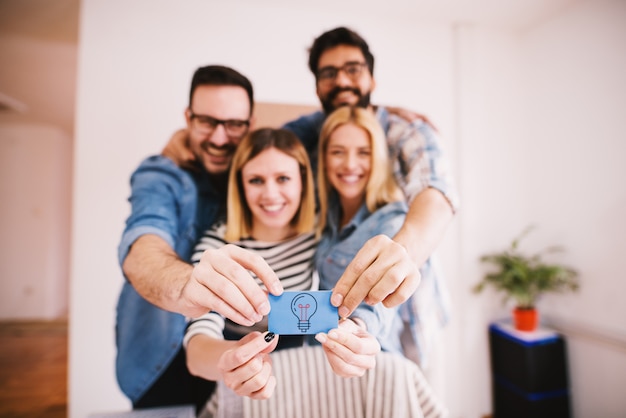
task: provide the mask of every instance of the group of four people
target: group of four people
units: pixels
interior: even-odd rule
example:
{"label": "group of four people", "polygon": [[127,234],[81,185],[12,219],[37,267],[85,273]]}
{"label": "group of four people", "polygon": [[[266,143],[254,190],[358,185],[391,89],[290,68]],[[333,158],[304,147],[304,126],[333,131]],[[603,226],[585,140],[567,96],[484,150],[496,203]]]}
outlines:
{"label": "group of four people", "polygon": [[[333,290],[332,303],[339,307],[339,329],[316,336],[333,371],[340,376],[359,376],[374,366],[377,351],[403,352],[400,335],[405,325],[412,328],[418,363],[424,359],[424,331],[446,313],[442,289],[429,258],[454,214],[456,199],[435,132],[426,122],[404,120],[368,102],[374,87],[374,59],[365,41],[350,29],[338,28],[318,36],[310,50],[309,67],[316,77],[317,91],[324,110],[286,124],[282,129],[253,130],[253,87],[247,78],[229,67],[205,66],[194,73],[186,115],[187,129],[164,150],[164,156],[148,157],[132,175],[131,212],[119,249],[119,259],[126,278],[118,304],[117,339],[117,372],[120,386],[136,408],[190,402],[202,407],[211,391],[209,381],[220,381],[236,394],[261,399],[271,396],[275,385],[270,354],[279,344],[289,347],[304,345],[303,339],[275,337],[262,331],[270,303],[263,288],[276,295],[287,289],[315,289],[314,270],[320,277],[319,287]],[[313,176],[316,169],[319,211],[316,218]]]}

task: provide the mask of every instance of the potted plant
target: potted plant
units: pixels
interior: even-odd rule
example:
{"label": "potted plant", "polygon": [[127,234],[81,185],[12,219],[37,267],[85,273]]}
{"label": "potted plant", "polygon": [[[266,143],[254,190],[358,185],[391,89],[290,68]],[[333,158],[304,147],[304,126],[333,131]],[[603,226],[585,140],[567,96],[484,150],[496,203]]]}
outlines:
{"label": "potted plant", "polygon": [[503,304],[511,299],[515,299],[515,307],[513,313],[515,328],[524,331],[532,331],[536,329],[538,322],[538,315],[536,307],[537,298],[542,294],[549,292],[576,291],[579,287],[577,270],[558,264],[547,264],[541,258],[546,254],[561,251],[561,247],[551,247],[531,256],[526,256],[518,251],[519,241],[531,231],[533,227],[528,227],[516,238],[512,242],[509,248],[503,251],[482,256],[480,261],[496,266],[497,270],[486,273],[482,280],[474,288],[474,292],[480,292],[487,286],[491,286],[504,293]]}

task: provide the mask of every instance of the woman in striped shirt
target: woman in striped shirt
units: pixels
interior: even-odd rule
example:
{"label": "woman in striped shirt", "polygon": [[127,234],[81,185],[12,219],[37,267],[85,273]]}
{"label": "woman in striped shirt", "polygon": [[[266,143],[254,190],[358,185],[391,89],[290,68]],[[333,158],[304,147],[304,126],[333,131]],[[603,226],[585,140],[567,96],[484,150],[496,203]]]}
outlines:
{"label": "woman in striped shirt", "polygon": [[[254,131],[241,141],[233,158],[229,176],[226,222],[219,222],[206,232],[196,247],[192,262],[198,262],[205,250],[229,245],[237,245],[263,257],[280,279],[285,290],[317,290],[318,286],[313,277],[314,257],[317,241],[314,231],[315,213],[315,199],[312,173],[305,149],[294,134],[286,130],[266,128]],[[276,387],[268,354],[277,349],[303,346],[304,336],[276,336],[264,333],[267,328],[267,318],[249,328],[239,325],[212,311],[201,317],[190,321],[184,339],[184,344],[187,350],[187,364],[192,374],[211,380],[222,381],[237,395],[260,399],[270,397]],[[360,343],[358,352],[351,353],[353,357],[360,357],[358,365],[340,365],[341,361],[334,361],[343,376],[359,375],[374,365],[374,356],[381,348],[373,336],[359,331],[355,337]],[[341,343],[336,343],[336,349],[346,351]]]}

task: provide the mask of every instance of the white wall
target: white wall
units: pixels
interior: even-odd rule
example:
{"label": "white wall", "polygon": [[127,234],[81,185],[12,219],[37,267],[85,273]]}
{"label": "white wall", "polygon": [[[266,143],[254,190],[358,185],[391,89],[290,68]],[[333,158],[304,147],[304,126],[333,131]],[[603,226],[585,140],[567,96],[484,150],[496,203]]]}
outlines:
{"label": "white wall", "polygon": [[68,43],[45,41],[3,34],[0,38],[0,91],[24,104],[24,109],[0,111],[0,320],[55,319],[66,317],[68,308],[69,254],[72,160],[73,106],[75,75],[76,47]]}
{"label": "white wall", "polygon": [[69,248],[71,174],[71,138],[58,128],[46,125],[27,125],[3,122],[0,126],[0,215],[0,278],[0,319],[55,319],[67,315],[68,302]]}
{"label": "white wall", "polygon": [[479,417],[491,413],[489,349],[487,342],[487,325],[490,320],[506,317],[508,313],[501,307],[499,297],[473,294],[471,289],[479,280],[483,268],[476,262],[484,252],[508,242],[510,236],[522,228],[525,210],[524,203],[525,186],[523,177],[517,174],[523,164],[523,137],[520,130],[510,128],[521,125],[519,96],[522,67],[519,54],[519,37],[506,31],[463,24],[452,28],[455,38],[455,122],[458,184],[462,200],[455,229],[446,238],[446,245],[453,239],[457,248],[458,259],[449,259],[445,266],[447,271],[455,270],[448,282],[452,292],[452,321],[445,331],[446,391],[446,399],[454,417]]}
{"label": "white wall", "polygon": [[581,274],[582,292],[569,296],[551,295],[542,301],[542,311],[556,324],[571,332],[568,340],[574,411],[578,417],[623,417],[626,412],[626,400],[622,388],[626,386],[626,308],[622,296],[626,290],[626,285],[622,278],[626,265],[624,250],[626,246],[626,165],[623,158],[626,153],[625,131],[626,125],[626,53],[626,2],[620,1],[585,2],[531,29],[524,37],[524,59],[528,62],[525,99],[526,119],[533,127],[527,132],[528,162],[525,172],[531,189],[528,216],[542,228],[533,242],[538,248],[553,243],[563,243],[568,251],[557,259],[577,267]]}
{"label": "white wall", "polygon": [[[527,62],[535,63],[527,69],[528,87],[526,98],[528,120],[534,122],[533,134],[527,137],[528,148],[534,151],[528,154],[528,182],[535,185],[529,213],[541,224],[551,226],[541,241],[567,242],[569,249],[563,260],[580,265],[585,293],[568,299],[568,303],[557,303],[545,309],[551,313],[570,316],[574,320],[601,327],[612,327],[626,335],[626,321],[615,321],[616,317],[626,318],[626,310],[618,290],[622,290],[618,272],[626,267],[626,261],[621,257],[626,246],[626,223],[623,219],[626,202],[626,166],[622,158],[626,151],[624,128],[626,113],[626,53],[617,53],[626,41],[626,2],[605,2],[595,4],[588,3],[529,31],[524,43]],[[603,304],[605,309],[593,309]]]}
{"label": "white wall", "polygon": [[[454,417],[476,418],[491,412],[487,323],[509,314],[493,293],[474,295],[470,290],[483,272],[477,258],[485,252],[500,249],[530,222],[540,227],[527,243],[530,250],[549,244],[564,244],[569,251],[561,260],[580,268],[583,287],[579,294],[545,298],[540,307],[570,329],[597,328],[623,333],[626,308],[616,300],[626,287],[619,279],[624,264],[616,253],[623,247],[625,221],[619,216],[624,208],[623,166],[617,159],[624,154],[624,60],[624,2],[583,2],[523,32],[473,25],[434,23],[425,16],[393,16],[373,7],[354,12],[342,9],[332,12],[301,6],[263,7],[249,1],[243,6],[201,1],[176,2],[139,0],[133,2],[89,0],[82,4],[75,158],[71,304],[70,375],[70,416],[83,418],[90,412],[129,408],[114,379],[114,309],[122,278],[116,260],[116,248],[128,210],[128,177],[141,158],[160,149],[172,131],[181,125],[192,71],[201,64],[222,63],[233,66],[252,78],[259,101],[316,104],[312,78],[306,67],[306,49],[318,33],[344,23],[365,35],[377,57],[375,102],[400,105],[427,113],[441,130],[453,160],[463,205],[440,250],[452,292],[453,318],[444,335],[444,361],[438,383]],[[623,381],[624,353],[611,344],[599,344],[583,332],[568,338],[576,416],[615,416],[626,409],[626,401],[619,396]],[[615,363],[618,376],[599,375]],[[598,371],[593,366],[601,355],[605,360]],[[591,385],[598,380],[617,385]]]}

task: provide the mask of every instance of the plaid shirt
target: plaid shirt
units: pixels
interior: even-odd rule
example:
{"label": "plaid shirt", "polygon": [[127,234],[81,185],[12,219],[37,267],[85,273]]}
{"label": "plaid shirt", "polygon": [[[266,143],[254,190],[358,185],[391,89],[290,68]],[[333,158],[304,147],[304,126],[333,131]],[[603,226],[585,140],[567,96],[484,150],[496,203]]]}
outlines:
{"label": "plaid shirt", "polygon": [[393,172],[396,179],[410,203],[416,195],[428,187],[436,188],[446,197],[455,211],[458,207],[458,200],[447,161],[440,146],[440,140],[431,126],[420,120],[411,123],[395,115],[390,115],[385,108],[381,107],[377,110],[376,115],[386,134],[390,158],[393,162]]}
{"label": "plaid shirt", "polygon": [[[447,161],[444,157],[437,134],[427,123],[420,121],[410,123],[395,115],[391,115],[383,108],[378,108],[377,116],[387,135],[390,157],[393,162],[393,171],[397,181],[403,190],[408,202],[412,201],[420,192],[429,187],[439,190],[448,200],[454,212],[458,209],[458,197],[452,181],[451,174]],[[420,269],[422,278],[419,287],[406,303],[400,306],[399,313],[404,322],[410,329],[411,341],[403,341],[405,354],[425,369],[428,364],[428,353],[435,335],[449,320],[449,297],[442,273],[435,257],[431,256]]]}

